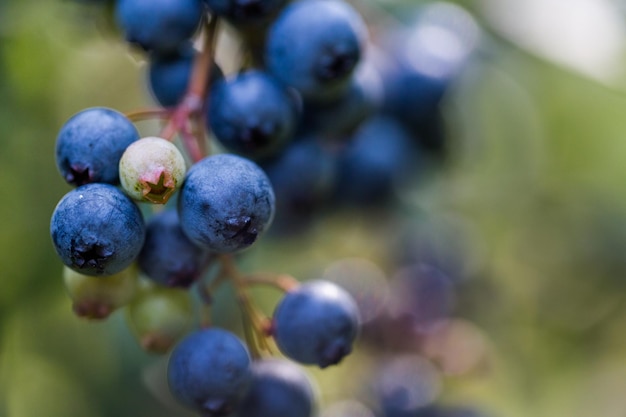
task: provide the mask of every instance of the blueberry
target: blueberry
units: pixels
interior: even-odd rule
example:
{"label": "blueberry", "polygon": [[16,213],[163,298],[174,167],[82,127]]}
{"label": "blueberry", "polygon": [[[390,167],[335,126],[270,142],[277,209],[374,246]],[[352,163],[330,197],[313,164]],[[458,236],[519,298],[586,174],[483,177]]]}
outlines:
{"label": "blueberry", "polygon": [[320,210],[331,197],[337,176],[337,166],[334,155],[329,149],[325,148],[317,136],[309,136],[296,139],[274,158],[264,162],[262,166],[269,178],[276,196],[277,214],[275,221],[277,227],[281,226],[293,230],[298,223],[304,225],[308,219]]}
{"label": "blueberry", "polygon": [[128,42],[135,44],[147,51],[155,51],[159,53],[171,53],[192,37],[199,25],[203,11],[201,0],[118,0],[116,7],[116,19]]}
{"label": "blueberry", "polygon": [[304,284],[291,292],[287,293],[279,303],[274,312],[274,337],[279,348],[284,355],[303,364],[316,364],[322,368],[339,363],[344,357],[350,353],[359,328],[359,315],[356,303],[347,292],[340,287],[328,281],[316,280]]}
{"label": "blueberry", "polygon": [[252,380],[251,363],[249,354],[244,344],[233,334],[225,330],[213,328],[193,332],[185,337],[174,349],[171,355],[168,366],[168,381],[171,392],[180,402],[208,417],[229,416],[247,390]]}
{"label": "blueberry", "polygon": [[362,123],[374,114],[382,104],[383,96],[382,82],[376,69],[370,64],[363,62],[358,66],[347,90],[334,100],[319,103],[315,101],[305,101],[302,120],[299,128],[300,132],[310,132],[326,136],[339,138],[350,133]]}
{"label": "blueberry", "polygon": [[264,157],[280,148],[290,140],[295,128],[297,117],[296,107],[291,96],[281,85],[265,72],[258,70],[251,70],[239,74],[235,77],[218,82],[210,93],[208,107],[208,119],[210,127],[217,138],[228,150],[245,156],[255,158]]}
{"label": "blueberry", "polygon": [[147,225],[146,239],[138,258],[139,267],[149,278],[162,285],[172,287],[188,287],[200,277],[210,257],[209,252],[192,243],[182,231],[176,210],[164,210],[151,218]]}
{"label": "blueberry", "polygon": [[279,9],[283,7],[288,0],[204,0],[211,11],[223,17],[237,27],[262,24],[268,21]]}
{"label": "blueberry", "polygon": [[337,197],[347,203],[366,204],[380,204],[386,202],[393,194],[395,188],[409,180],[419,167],[419,157],[414,139],[404,127],[393,119],[379,116],[369,120],[359,127],[345,148],[339,155],[339,173]]}
{"label": "blueberry", "polygon": [[269,179],[258,165],[244,158],[228,154],[220,154],[204,158],[190,168],[179,195],[178,206],[181,226],[185,234],[195,243],[216,252],[227,253],[243,250],[253,244],[256,240],[269,226],[273,218],[275,207],[275,198]]}
{"label": "blueberry", "polygon": [[339,95],[347,86],[354,69],[361,58],[362,50],[367,34],[366,26],[359,14],[346,2],[339,0],[301,0],[291,4],[284,9],[270,27],[268,32],[265,53],[265,58],[268,70],[282,82],[299,90],[305,98],[325,99]]}
{"label": "blueberry", "polygon": [[[196,56],[197,52],[190,44],[186,44],[174,53],[165,55],[159,54],[151,54],[148,74],[148,80],[150,91],[156,100],[161,106],[168,107],[172,107],[178,104],[182,100],[187,90],[192,70],[194,57]],[[210,73],[209,86],[224,77],[223,73],[220,67],[213,61]]]}
{"label": "blueberry", "polygon": [[252,365],[253,378],[250,388],[238,408],[235,417],[310,417],[314,415],[315,407],[316,392],[309,378],[302,368],[290,361],[274,358],[256,361]]}
{"label": "blueberry", "polygon": [[132,123],[122,114],[114,110],[106,108],[88,108],[74,115],[64,124],[59,133],[56,142],[56,161],[58,169],[67,182],[76,186],[97,182],[115,184],[119,183],[118,164],[123,153],[128,146],[139,138],[139,133]]}
{"label": "blueberry", "polygon": [[126,268],[137,258],[145,239],[145,228],[142,215],[137,205],[122,192],[112,185],[95,183],[79,187],[66,194],[57,205],[52,215],[50,230],[55,249],[65,265],[84,275],[111,275],[119,272]]}
{"label": "blueberry", "polygon": [[385,110],[395,116],[419,132],[423,125],[427,126],[439,110],[440,104],[450,87],[458,76],[467,66],[478,45],[480,34],[478,25],[472,16],[460,6],[445,2],[434,2],[420,8],[416,17],[412,19],[408,26],[391,31],[383,42],[388,55],[381,64],[385,94]]}

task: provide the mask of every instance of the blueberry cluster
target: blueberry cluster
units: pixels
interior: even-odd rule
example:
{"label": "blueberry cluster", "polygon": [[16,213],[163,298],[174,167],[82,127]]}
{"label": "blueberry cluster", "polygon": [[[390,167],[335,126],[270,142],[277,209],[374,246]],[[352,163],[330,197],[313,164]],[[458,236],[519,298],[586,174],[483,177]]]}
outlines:
{"label": "blueberry cluster", "polygon": [[[479,32],[468,14],[456,6],[443,3],[424,8],[400,35],[396,26],[374,39],[361,12],[342,0],[111,0],[117,25],[128,43],[141,49],[148,63],[147,82],[157,107],[123,114],[112,109],[96,107],[80,111],[65,123],[57,136],[56,159],[61,176],[74,188],[63,197],[52,214],[50,230],[53,244],[65,267],[65,283],[77,315],[100,320],[125,306],[129,325],[142,347],[152,353],[170,353],[167,377],[172,395],[183,404],[203,416],[267,417],[311,417],[316,414],[317,390],[299,364],[325,368],[339,363],[352,351],[363,321],[362,307],[346,289],[324,278],[301,283],[292,278],[245,276],[238,270],[235,255],[243,254],[269,230],[296,231],[330,207],[383,207],[394,200],[395,190],[421,173],[447,151],[441,124],[440,106],[446,91],[471,57]],[[234,286],[244,318],[244,335],[213,326],[207,316],[215,289],[227,280]],[[235,73],[226,75],[216,61],[215,46],[220,21],[229,26],[241,40],[241,68]],[[264,316],[250,296],[249,285],[270,283],[284,292],[271,317]],[[135,122],[154,117],[164,121],[160,134],[141,138]],[[196,290],[202,300],[202,329],[193,328],[196,310],[190,290]],[[404,42],[392,42],[399,35]]]}

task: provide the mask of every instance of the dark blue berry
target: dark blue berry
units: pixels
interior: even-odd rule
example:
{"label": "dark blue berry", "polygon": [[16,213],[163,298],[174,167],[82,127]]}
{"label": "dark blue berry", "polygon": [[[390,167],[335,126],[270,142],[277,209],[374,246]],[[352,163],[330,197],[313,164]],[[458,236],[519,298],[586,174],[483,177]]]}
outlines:
{"label": "dark blue berry", "polygon": [[361,123],[373,115],[382,104],[383,94],[382,84],[379,75],[373,66],[362,63],[357,69],[347,90],[334,100],[321,102],[311,101],[305,101],[299,130],[303,133],[309,132],[330,137],[341,137],[351,133]]}
{"label": "dark blue berry", "polygon": [[367,36],[366,27],[360,15],[346,2],[339,0],[301,0],[291,4],[284,9],[269,29],[266,45],[265,58],[268,69],[282,82],[299,90],[305,98],[324,99],[337,96],[348,86],[351,75],[361,57],[363,45]]}
{"label": "dark blue berry", "polygon": [[339,199],[350,203],[365,204],[378,204],[386,202],[394,193],[395,188],[411,180],[419,166],[417,147],[413,138],[399,123],[389,118],[377,117],[367,121],[357,129],[350,141],[339,155],[339,175],[337,195]]}
{"label": "dark blue berry", "polygon": [[281,148],[284,144],[290,140],[296,127],[297,115],[296,107],[292,97],[281,85],[265,72],[258,70],[251,70],[239,74],[231,79],[226,79],[216,84],[210,93],[208,105],[208,120],[211,128],[217,138],[229,151],[253,158],[265,157]]}
{"label": "dark blue berry", "polygon": [[266,22],[281,8],[286,4],[288,0],[204,0],[211,11],[225,18],[235,26],[244,26],[261,24]]}
{"label": "dark blue berry", "polygon": [[159,53],[170,53],[177,49],[193,36],[199,25],[203,11],[201,0],[118,0],[116,6],[116,19],[128,42],[135,44],[147,51],[155,51]]}
{"label": "dark blue berry", "polygon": [[68,183],[77,186],[95,182],[118,184],[119,180],[118,165],[121,157],[127,147],[139,138],[139,133],[132,123],[122,113],[106,108],[88,108],[74,115],[63,125],[57,137],[56,144],[56,163],[61,174]]}
{"label": "dark blue berry", "polygon": [[331,197],[337,176],[337,166],[334,155],[329,149],[325,148],[321,140],[316,136],[311,136],[296,139],[274,158],[261,164],[267,174],[273,187],[276,198],[277,214],[273,230],[278,227],[294,230],[296,225],[300,223],[306,223],[314,214],[320,210]]}
{"label": "dark blue berry", "polygon": [[316,394],[310,379],[302,368],[290,361],[278,359],[266,359],[252,363],[253,380],[250,388],[237,410],[236,417],[310,417],[314,415]]}
{"label": "dark blue berry", "polygon": [[153,216],[147,224],[146,239],[138,258],[138,264],[142,271],[150,278],[162,285],[170,287],[188,287],[200,277],[210,258],[209,252],[191,242],[181,229],[178,215],[176,210],[165,210]]}
{"label": "dark blue berry", "polygon": [[168,383],[172,393],[180,402],[207,417],[219,417],[231,415],[238,403],[245,394],[252,380],[251,361],[248,351],[243,343],[233,334],[221,329],[211,328],[193,332],[187,336],[176,346],[171,355],[168,366]]}
{"label": "dark blue berry", "polygon": [[178,210],[182,229],[194,243],[214,251],[224,253],[240,251],[252,245],[256,240],[269,226],[273,218],[275,207],[275,197],[269,180],[261,168],[249,160],[238,156],[227,154],[221,154],[205,158],[194,165],[188,172],[179,196]]}
{"label": "dark blue berry", "polygon": [[342,359],[352,351],[352,346],[357,336],[359,325],[359,313],[355,302],[347,292],[335,284],[328,281],[319,280],[305,283],[293,291],[286,294],[276,308],[273,316],[274,320],[274,337],[281,352],[291,359],[304,364],[316,364],[322,368],[339,363]]}
{"label": "dark blue berry", "polygon": [[[197,52],[190,44],[187,44],[175,53],[166,55],[154,54],[150,57],[150,62],[148,78],[150,90],[154,97],[161,106],[168,107],[172,107],[180,103],[187,90],[193,65],[193,60]],[[210,71],[209,86],[223,78],[223,73],[220,67],[214,62]]]}
{"label": "dark blue berry", "polygon": [[388,54],[381,66],[385,91],[385,108],[388,113],[397,117],[420,133],[424,125],[428,126],[432,118],[436,116],[443,98],[460,73],[466,68],[473,53],[477,47],[480,34],[479,29],[473,17],[461,7],[450,3],[434,2],[420,8],[419,12],[406,28],[394,28],[383,43]]}
{"label": "dark blue berry", "polygon": [[137,205],[118,189],[112,185],[95,183],[84,185],[69,192],[59,202],[52,215],[50,230],[55,249],[65,265],[85,275],[111,275],[121,271],[130,265],[137,257],[144,242],[145,230],[143,218]]}

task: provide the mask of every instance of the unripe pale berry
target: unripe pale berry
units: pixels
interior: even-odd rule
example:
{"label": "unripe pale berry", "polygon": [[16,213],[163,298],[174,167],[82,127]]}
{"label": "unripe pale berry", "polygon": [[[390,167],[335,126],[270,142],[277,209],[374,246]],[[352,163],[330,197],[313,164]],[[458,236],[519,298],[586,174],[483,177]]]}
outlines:
{"label": "unripe pale berry", "polygon": [[165,287],[153,284],[146,284],[127,307],[127,321],[139,343],[144,350],[151,353],[163,354],[169,351],[190,329],[193,323],[193,309],[192,300],[188,290]]}
{"label": "unripe pale berry", "polygon": [[145,137],[135,142],[125,150],[120,161],[119,168],[119,173],[121,184],[125,191],[133,198],[140,201],[147,201],[157,204],[165,204],[183,181],[186,171],[185,161],[179,149],[173,144],[165,139],[157,137]]}
{"label": "unripe pale berry", "polygon": [[136,293],[137,287],[138,269],[132,264],[131,266],[116,274],[104,277],[100,277],[85,275],[75,271],[65,265],[63,272],[64,283],[68,294],[73,303],[72,307],[76,315],[82,317],[90,319],[103,319],[107,317],[114,311],[130,302]]}

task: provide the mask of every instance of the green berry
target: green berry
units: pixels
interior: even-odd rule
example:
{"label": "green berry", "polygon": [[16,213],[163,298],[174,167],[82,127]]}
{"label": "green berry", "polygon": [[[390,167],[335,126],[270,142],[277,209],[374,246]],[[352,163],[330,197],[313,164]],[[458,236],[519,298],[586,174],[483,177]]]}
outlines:
{"label": "green berry", "polygon": [[135,142],[128,147],[122,156],[119,165],[119,173],[121,184],[125,191],[133,198],[140,201],[146,201],[158,204],[165,204],[182,183],[186,172],[186,164],[183,156],[177,147],[165,139],[157,137],[145,137]]}
{"label": "green berry", "polygon": [[163,354],[167,352],[190,330],[193,323],[193,307],[190,293],[184,289],[164,287],[156,284],[152,285],[145,284],[139,293],[127,307],[127,321],[139,343],[144,350],[151,353]]}
{"label": "green berry", "polygon": [[64,267],[63,276],[65,287],[73,303],[73,310],[78,316],[90,319],[104,319],[117,309],[129,303],[137,292],[138,270],[135,266],[131,266],[116,274],[104,277],[91,276],[82,274],[73,270],[68,267]]}

